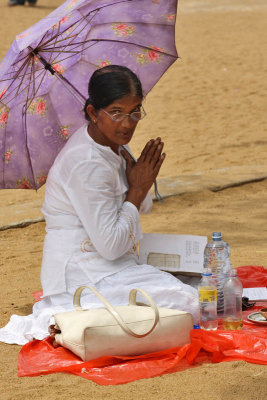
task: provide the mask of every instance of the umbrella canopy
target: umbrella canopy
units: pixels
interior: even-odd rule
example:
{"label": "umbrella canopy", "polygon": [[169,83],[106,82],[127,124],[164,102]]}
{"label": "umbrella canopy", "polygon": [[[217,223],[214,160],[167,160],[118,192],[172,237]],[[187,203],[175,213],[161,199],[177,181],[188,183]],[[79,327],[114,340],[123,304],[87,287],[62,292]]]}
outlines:
{"label": "umbrella canopy", "polygon": [[175,22],[178,0],[68,0],[49,15],[27,30],[18,35],[0,65],[0,188],[28,188],[37,189],[45,183],[47,174],[55,158],[68,139],[84,122],[83,106],[88,95],[88,86],[89,78],[96,69],[112,64],[127,66],[138,75],[142,83],[146,95],[166,70],[178,57],[175,45]]}

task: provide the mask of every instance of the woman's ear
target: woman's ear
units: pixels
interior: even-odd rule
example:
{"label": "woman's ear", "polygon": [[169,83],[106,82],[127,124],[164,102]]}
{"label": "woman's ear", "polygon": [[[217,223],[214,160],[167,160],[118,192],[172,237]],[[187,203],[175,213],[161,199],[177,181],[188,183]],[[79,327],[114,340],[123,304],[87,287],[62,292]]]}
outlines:
{"label": "woman's ear", "polygon": [[91,122],[92,120],[95,124],[97,121],[97,114],[95,108],[94,109],[93,105],[89,104],[86,108],[87,114],[89,115]]}

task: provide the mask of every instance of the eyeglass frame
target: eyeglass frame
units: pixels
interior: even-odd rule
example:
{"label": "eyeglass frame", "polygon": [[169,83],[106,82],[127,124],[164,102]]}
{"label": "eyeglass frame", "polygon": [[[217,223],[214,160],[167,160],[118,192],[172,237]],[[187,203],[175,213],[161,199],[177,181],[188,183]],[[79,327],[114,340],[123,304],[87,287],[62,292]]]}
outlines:
{"label": "eyeglass frame", "polygon": [[114,116],[113,116],[109,113],[103,109],[101,109],[105,114],[109,116],[111,120],[118,123],[119,122],[123,122],[126,118],[128,116],[134,121],[139,121],[143,119],[147,115],[145,110],[141,104],[141,106],[140,111],[143,112],[143,117],[139,119],[136,119],[132,117],[132,114],[137,112],[139,111],[135,111],[131,113],[119,113],[116,115],[122,115],[125,117],[122,120],[118,121],[114,119]]}

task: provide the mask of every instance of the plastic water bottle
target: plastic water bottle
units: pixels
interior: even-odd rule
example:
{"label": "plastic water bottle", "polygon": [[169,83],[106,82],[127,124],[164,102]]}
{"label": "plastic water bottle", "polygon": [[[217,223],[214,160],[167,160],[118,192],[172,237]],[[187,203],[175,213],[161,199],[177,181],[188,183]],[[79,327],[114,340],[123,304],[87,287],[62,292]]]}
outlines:
{"label": "plastic water bottle", "polygon": [[242,298],[243,288],[242,284],[237,275],[237,271],[233,269],[229,274],[229,276],[225,283],[223,291],[224,291],[224,306],[223,321],[223,325],[224,329],[231,330],[237,330],[242,329],[243,325],[242,308]]}
{"label": "plastic water bottle", "polygon": [[202,273],[202,277],[198,287],[199,298],[200,316],[200,328],[207,330],[216,330],[218,326],[217,313],[217,289],[212,278],[212,274],[208,272],[206,273]]}
{"label": "plastic water bottle", "polygon": [[225,263],[229,258],[230,254],[230,249],[229,244],[222,240],[221,232],[213,232],[212,236],[212,240],[208,242],[205,248],[204,253],[204,272],[208,270],[213,274],[213,278],[216,284],[218,297],[217,302],[217,310],[218,314],[222,315],[223,311],[224,303],[223,290],[225,279],[224,269]]}

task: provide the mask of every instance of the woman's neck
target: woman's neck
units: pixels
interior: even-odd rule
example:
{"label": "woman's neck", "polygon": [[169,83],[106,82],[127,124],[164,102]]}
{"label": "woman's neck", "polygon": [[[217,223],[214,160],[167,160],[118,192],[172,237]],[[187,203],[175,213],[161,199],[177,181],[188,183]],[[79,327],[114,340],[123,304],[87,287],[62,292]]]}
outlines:
{"label": "woman's neck", "polygon": [[110,147],[112,151],[116,153],[118,156],[119,152],[119,145],[112,143],[111,144],[107,143],[107,139],[102,136],[100,131],[98,130],[96,126],[91,123],[89,123],[87,130],[88,133],[91,138],[97,143],[103,146]]}

